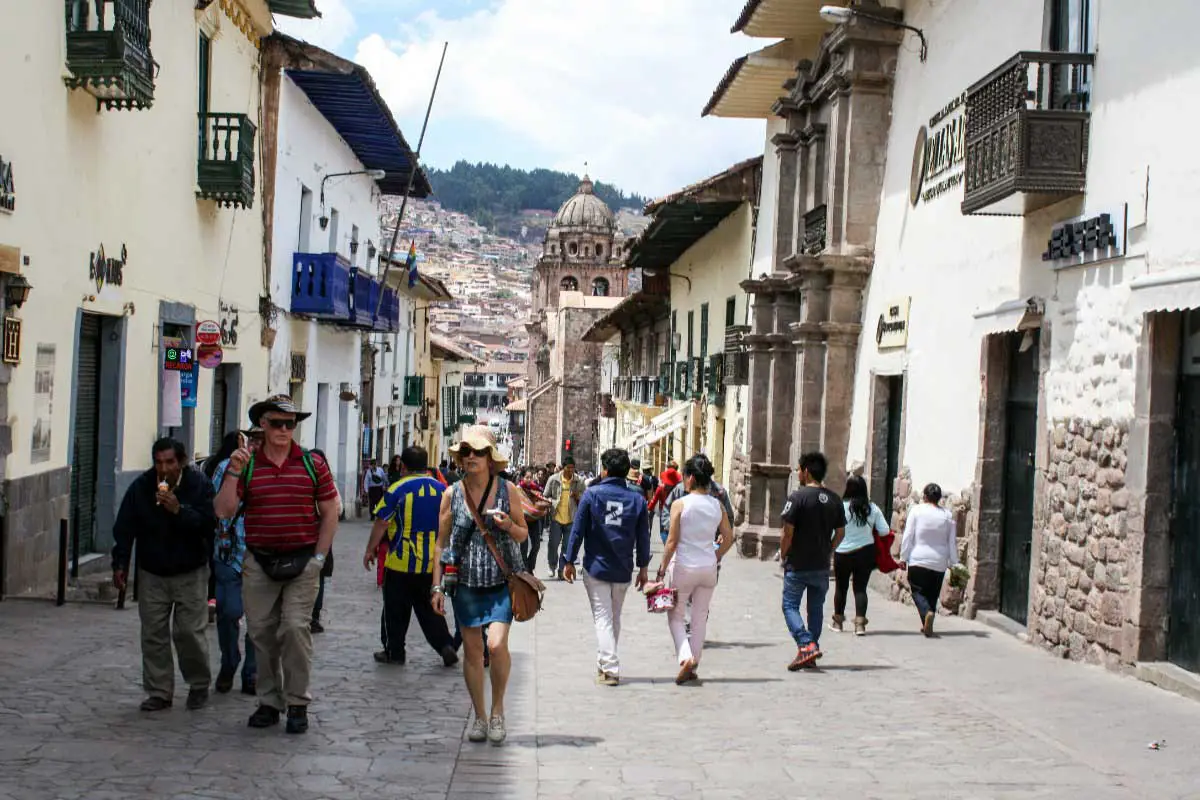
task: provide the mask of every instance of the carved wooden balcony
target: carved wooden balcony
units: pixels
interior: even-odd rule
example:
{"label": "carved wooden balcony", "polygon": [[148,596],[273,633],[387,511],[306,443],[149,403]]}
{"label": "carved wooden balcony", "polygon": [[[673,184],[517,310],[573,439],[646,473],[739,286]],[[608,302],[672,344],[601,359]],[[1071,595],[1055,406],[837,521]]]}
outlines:
{"label": "carved wooden balcony", "polygon": [[255,165],[254,142],[256,127],[245,114],[201,113],[199,119],[198,197],[215,200],[222,206],[252,208],[255,189]]}
{"label": "carved wooden balcony", "polygon": [[153,104],[155,66],[150,49],[149,0],[66,0],[66,61],[70,75],[63,80],[70,89],[80,88],[95,96],[98,104],[110,109],[147,109]]}
{"label": "carved wooden balcony", "polygon": [[1020,52],[968,89],[964,200],[961,207],[964,214],[1023,215],[1085,191],[1090,119],[1090,95],[1093,54]]}

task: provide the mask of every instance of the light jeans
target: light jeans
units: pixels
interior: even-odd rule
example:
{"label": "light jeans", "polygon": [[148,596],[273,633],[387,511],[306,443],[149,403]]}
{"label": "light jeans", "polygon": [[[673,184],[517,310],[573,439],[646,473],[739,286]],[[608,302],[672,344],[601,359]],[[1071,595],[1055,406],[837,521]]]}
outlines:
{"label": "light jeans", "polygon": [[601,672],[615,676],[619,674],[619,663],[617,649],[620,633],[621,614],[626,594],[630,586],[630,582],[612,583],[595,578],[584,572],[583,580],[591,606],[598,644],[598,668]]}
{"label": "light jeans", "polygon": [[[672,564],[671,569],[670,585],[678,594],[674,607],[667,612],[669,628],[674,641],[679,665],[689,661],[699,664],[705,638],[710,604],[717,584],[718,570],[716,565],[700,568],[689,568]],[[691,618],[690,631],[686,621],[690,604]]]}

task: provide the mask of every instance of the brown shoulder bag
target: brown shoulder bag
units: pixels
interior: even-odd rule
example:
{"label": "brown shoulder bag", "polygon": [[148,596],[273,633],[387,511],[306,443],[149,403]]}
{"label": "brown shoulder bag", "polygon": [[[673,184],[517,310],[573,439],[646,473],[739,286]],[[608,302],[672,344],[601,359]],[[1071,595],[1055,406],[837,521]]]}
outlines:
{"label": "brown shoulder bag", "polygon": [[536,576],[527,571],[513,572],[503,558],[468,488],[463,482],[461,485],[465,502],[491,554],[499,566],[507,582],[515,622],[523,622],[532,619],[541,609],[545,586]]}

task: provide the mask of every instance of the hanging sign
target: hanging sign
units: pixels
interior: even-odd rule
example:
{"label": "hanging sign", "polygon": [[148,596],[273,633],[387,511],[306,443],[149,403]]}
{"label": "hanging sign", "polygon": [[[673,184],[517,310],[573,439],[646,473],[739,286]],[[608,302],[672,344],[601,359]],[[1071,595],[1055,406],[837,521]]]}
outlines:
{"label": "hanging sign", "polygon": [[209,369],[214,369],[222,363],[223,359],[223,350],[220,344],[201,344],[196,347],[195,352],[196,362],[202,367]]}
{"label": "hanging sign", "polygon": [[194,352],[182,339],[175,337],[163,337],[161,349],[163,354],[163,369],[171,371],[189,371],[193,370]]}
{"label": "hanging sign", "polygon": [[215,345],[221,343],[222,335],[221,325],[218,322],[210,320],[207,320],[197,323],[196,328],[195,340],[198,345]]}
{"label": "hanging sign", "polygon": [[189,371],[180,371],[180,386],[181,408],[197,408],[198,365],[194,363]]}

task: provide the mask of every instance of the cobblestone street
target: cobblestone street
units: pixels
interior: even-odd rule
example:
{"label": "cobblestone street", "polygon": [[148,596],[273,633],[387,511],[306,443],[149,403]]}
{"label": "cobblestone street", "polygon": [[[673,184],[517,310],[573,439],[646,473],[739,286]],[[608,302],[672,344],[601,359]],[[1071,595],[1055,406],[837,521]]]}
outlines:
{"label": "cobblestone street", "polygon": [[[544,614],[515,630],[508,746],[470,745],[463,740],[468,707],[459,669],[445,669],[412,628],[407,666],[376,666],[380,601],[372,579],[357,563],[368,528],[352,523],[339,534],[337,571],[327,591],[327,633],[318,638],[311,731],[302,738],[244,726],[254,701],[237,693],[217,696],[199,713],[183,709],[184,687],[177,685],[175,709],[156,715],[142,715],[136,611],[6,600],[0,610],[0,798],[379,798],[383,797],[680,798],[1193,798],[1200,794],[1200,705],[1127,678],[1060,660],[977,623],[942,618],[936,641],[920,637],[913,611],[872,595],[870,636],[826,633],[820,671],[792,674],[783,669],[793,653],[778,611],[780,580],[773,565],[730,558],[716,593],[700,685],[677,687],[665,618],[648,615],[632,592],[626,604],[620,688],[594,686],[594,640],[582,585],[551,584]],[[1146,748],[1153,739],[1167,742],[1158,752]]]}

